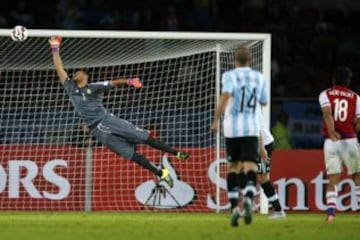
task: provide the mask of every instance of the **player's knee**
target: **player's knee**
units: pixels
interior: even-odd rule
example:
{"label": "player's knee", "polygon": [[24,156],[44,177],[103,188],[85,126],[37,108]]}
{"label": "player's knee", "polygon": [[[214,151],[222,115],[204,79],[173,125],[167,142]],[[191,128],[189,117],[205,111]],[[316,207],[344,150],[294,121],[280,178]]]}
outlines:
{"label": "player's knee", "polygon": [[258,166],[256,162],[257,161],[245,161],[243,164],[243,166],[244,172],[253,171],[257,172],[258,170]]}
{"label": "player's knee", "polygon": [[241,169],[240,170],[239,166],[237,162],[229,162],[228,165],[228,172],[230,172],[239,173]]}
{"label": "player's knee", "polygon": [[259,173],[261,174],[257,174],[257,181],[261,184],[262,184],[268,181],[268,176],[265,172],[265,174],[263,173]]}

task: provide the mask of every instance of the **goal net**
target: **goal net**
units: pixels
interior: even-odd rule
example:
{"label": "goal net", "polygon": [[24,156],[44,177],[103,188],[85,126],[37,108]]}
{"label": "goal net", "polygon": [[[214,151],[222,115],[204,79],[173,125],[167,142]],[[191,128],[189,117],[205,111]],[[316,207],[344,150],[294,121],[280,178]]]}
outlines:
{"label": "goal net", "polygon": [[[0,173],[0,210],[24,210],[105,211],[173,210],[178,211],[216,211],[229,209],[226,191],[226,164],[222,134],[215,135],[210,132],[210,126],[220,90],[221,73],[233,67],[234,50],[241,45],[250,47],[253,58],[252,67],[263,72],[269,80],[270,70],[270,36],[266,34],[255,34],[143,32],[28,30],[29,38],[23,42],[13,42],[10,37],[10,29],[0,30]],[[140,128],[156,131],[156,137],[172,146],[190,152],[192,158],[181,162],[170,156],[145,146],[138,146],[138,151],[159,166],[167,167],[175,181],[173,189],[157,180],[154,176],[131,161],[123,159],[99,144],[91,137],[87,128],[81,121],[75,112],[68,97],[59,82],[54,68],[47,40],[51,35],[59,35],[63,37],[61,53],[65,69],[70,77],[76,69],[83,68],[88,71],[92,82],[138,76],[143,82],[145,87],[140,90],[126,87],[118,87],[106,93],[103,100],[106,108],[115,115],[129,121]],[[268,127],[269,113],[267,108],[265,115]]]}

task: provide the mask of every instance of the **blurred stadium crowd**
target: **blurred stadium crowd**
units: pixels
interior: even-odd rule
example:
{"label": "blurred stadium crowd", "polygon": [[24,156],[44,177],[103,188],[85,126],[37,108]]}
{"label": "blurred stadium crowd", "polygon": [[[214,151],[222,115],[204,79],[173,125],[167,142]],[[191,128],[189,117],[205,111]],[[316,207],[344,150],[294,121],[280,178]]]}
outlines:
{"label": "blurred stadium crowd", "polygon": [[328,85],[331,74],[331,69],[337,64],[348,64],[354,70],[354,77],[358,76],[358,65],[360,58],[360,48],[356,47],[359,39],[360,15],[360,5],[357,1],[345,0],[341,1],[329,0],[312,1],[262,0],[145,0],[130,1],[126,0],[118,1],[82,0],[34,1],[18,0],[4,3],[0,11],[0,28],[8,28],[18,24],[33,28],[90,29],[142,30],[178,31],[255,32],[272,32],[272,89],[273,97],[315,97],[321,89]]}

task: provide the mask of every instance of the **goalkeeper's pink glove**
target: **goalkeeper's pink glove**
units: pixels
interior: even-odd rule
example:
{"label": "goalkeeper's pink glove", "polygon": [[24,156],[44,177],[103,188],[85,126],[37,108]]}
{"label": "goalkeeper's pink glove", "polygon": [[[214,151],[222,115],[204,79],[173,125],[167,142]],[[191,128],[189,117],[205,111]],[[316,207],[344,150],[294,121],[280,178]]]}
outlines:
{"label": "goalkeeper's pink glove", "polygon": [[60,45],[62,41],[62,38],[59,36],[52,36],[49,40],[50,47],[53,53],[54,52],[59,52],[60,48]]}
{"label": "goalkeeper's pink glove", "polygon": [[138,89],[138,88],[142,88],[143,87],[143,83],[141,82],[139,78],[135,77],[136,78],[129,78],[127,81],[128,86],[133,86]]}

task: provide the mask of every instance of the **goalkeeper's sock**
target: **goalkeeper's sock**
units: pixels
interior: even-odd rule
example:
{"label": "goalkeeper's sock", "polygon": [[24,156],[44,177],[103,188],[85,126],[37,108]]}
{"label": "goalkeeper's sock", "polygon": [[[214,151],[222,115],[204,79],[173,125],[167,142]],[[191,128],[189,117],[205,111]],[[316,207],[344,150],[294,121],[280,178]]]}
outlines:
{"label": "goalkeeper's sock", "polygon": [[162,171],[152,164],[148,159],[141,155],[135,152],[132,158],[131,159],[144,168],[147,169],[155,174],[156,176],[161,177],[162,175]]}
{"label": "goalkeeper's sock", "polygon": [[149,145],[154,148],[157,149],[170,153],[174,155],[177,155],[178,151],[174,149],[162,142],[158,140],[151,137],[149,137],[144,143]]}

